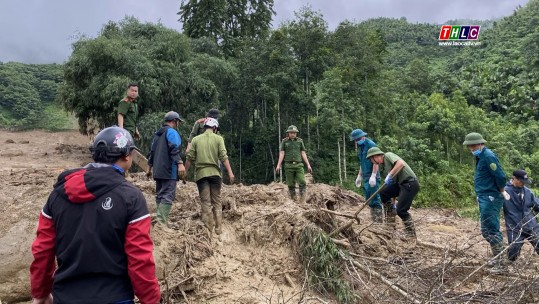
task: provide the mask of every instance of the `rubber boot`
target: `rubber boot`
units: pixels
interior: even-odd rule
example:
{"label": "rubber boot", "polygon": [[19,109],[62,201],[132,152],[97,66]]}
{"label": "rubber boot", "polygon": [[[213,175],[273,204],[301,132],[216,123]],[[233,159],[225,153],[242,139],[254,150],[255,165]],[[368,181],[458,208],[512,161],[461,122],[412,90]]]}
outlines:
{"label": "rubber boot", "polygon": [[222,233],[222,210],[215,210],[215,207],[213,210],[214,221],[215,223],[215,232],[218,236],[219,235]]}
{"label": "rubber boot", "polygon": [[378,208],[371,208],[370,211],[373,224],[378,225],[383,224],[383,220],[382,209]]}
{"label": "rubber boot", "polygon": [[296,197],[296,193],[295,189],[289,189],[290,198],[294,201],[298,200],[297,199]]}
{"label": "rubber boot", "polygon": [[202,206],[201,211],[201,219],[207,229],[209,230],[210,234],[213,233],[214,223],[212,212],[209,209]]}
{"label": "rubber boot", "polygon": [[299,187],[300,197],[300,201],[301,203],[305,203],[306,199],[305,201],[305,195],[306,191],[305,186],[301,186]]}
{"label": "rubber boot", "polygon": [[403,223],[405,228],[405,234],[407,239],[415,240],[416,238],[415,224],[414,223],[411,216],[408,216],[408,218],[404,220],[403,219]]}
{"label": "rubber boot", "polygon": [[172,205],[173,204],[169,203],[164,202],[162,203],[157,204],[157,218],[159,223],[166,225],[168,220],[168,218]]}
{"label": "rubber boot", "polygon": [[392,206],[392,203],[390,202],[383,204],[384,210],[385,219],[386,227],[390,230],[395,230],[396,224],[396,219],[395,221],[396,214]]}
{"label": "rubber boot", "polygon": [[487,263],[487,266],[491,266],[492,267],[489,271],[489,272],[494,274],[499,273],[503,273],[508,271],[507,267],[510,263],[505,254],[499,254],[503,251],[504,247],[503,242],[502,242],[494,244],[490,244],[492,252],[494,257]]}

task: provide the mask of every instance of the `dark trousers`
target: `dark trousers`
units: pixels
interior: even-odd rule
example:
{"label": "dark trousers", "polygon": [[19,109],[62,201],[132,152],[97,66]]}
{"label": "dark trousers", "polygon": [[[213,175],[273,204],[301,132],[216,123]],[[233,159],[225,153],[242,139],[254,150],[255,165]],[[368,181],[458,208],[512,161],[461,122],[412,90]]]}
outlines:
{"label": "dark trousers", "polygon": [[533,230],[508,230],[507,233],[509,245],[508,254],[508,259],[512,261],[516,260],[520,254],[520,252],[525,240],[528,240],[534,248],[536,253],[539,254],[539,226],[535,226]]}
{"label": "dark trousers", "polygon": [[156,203],[164,203],[171,204],[174,202],[176,195],[176,189],[177,181],[174,179],[156,179]]}
{"label": "dark trousers", "polygon": [[419,182],[415,179],[410,180],[406,180],[400,184],[394,183],[384,186],[380,194],[381,201],[385,205],[391,204],[391,198],[397,197],[398,202],[396,208],[397,215],[404,221],[410,218],[410,215],[408,211],[410,208],[413,200],[419,191]]}

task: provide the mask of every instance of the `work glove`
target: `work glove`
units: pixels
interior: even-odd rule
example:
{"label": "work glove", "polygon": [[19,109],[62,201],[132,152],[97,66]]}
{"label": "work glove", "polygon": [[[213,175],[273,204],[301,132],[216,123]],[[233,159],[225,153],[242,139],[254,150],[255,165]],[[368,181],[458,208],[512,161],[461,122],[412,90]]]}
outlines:
{"label": "work glove", "polygon": [[370,187],[375,187],[376,185],[376,174],[372,174],[369,180],[369,183]]}
{"label": "work glove", "polygon": [[503,191],[502,193],[505,199],[506,200],[510,200],[511,198],[508,192],[507,191]]}
{"label": "work glove", "polygon": [[360,188],[361,186],[361,179],[362,179],[360,175],[358,175],[355,181],[355,183],[356,187]]}
{"label": "work glove", "polygon": [[384,183],[386,184],[384,185],[389,185],[394,182],[393,181],[391,174],[388,174],[385,179]]}

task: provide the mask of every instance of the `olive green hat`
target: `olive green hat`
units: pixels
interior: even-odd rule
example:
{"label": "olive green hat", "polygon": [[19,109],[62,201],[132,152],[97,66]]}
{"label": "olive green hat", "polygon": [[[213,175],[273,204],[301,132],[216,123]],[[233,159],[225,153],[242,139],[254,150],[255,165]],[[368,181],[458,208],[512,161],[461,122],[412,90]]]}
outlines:
{"label": "olive green hat", "polygon": [[299,132],[298,128],[294,125],[290,125],[287,130],[286,132],[289,133],[293,132],[298,133],[299,133]]}
{"label": "olive green hat", "polygon": [[471,133],[470,133],[465,136],[465,140],[463,143],[464,146],[466,146],[478,144],[482,144],[486,143],[486,139],[485,141],[481,134],[473,132]]}
{"label": "olive green hat", "polygon": [[384,154],[378,147],[371,147],[367,152],[366,158],[368,159],[372,157],[372,156]]}

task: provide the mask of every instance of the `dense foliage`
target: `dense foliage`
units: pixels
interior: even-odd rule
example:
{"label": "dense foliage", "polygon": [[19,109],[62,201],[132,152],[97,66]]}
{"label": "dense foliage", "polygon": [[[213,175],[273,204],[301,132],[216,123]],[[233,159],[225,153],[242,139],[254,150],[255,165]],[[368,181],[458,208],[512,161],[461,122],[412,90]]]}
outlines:
{"label": "dense foliage", "polygon": [[[180,13],[185,32],[181,33],[158,24],[141,23],[132,17],[105,25],[97,38],[84,38],[74,43],[72,55],[64,66],[64,82],[59,91],[58,100],[78,117],[81,130],[86,132],[87,124],[95,118],[102,127],[115,123],[115,108],[129,82],[139,83],[142,114],[143,148],[147,146],[163,112],[176,109],[189,122],[179,130],[185,139],[193,122],[213,106],[222,110],[221,127],[236,176],[242,183],[266,183],[278,178],[274,173],[279,144],[288,125],[297,125],[306,144],[317,181],[352,186],[358,167],[356,152],[347,137],[353,128],[362,128],[385,151],[395,152],[407,161],[419,176],[421,187],[415,206],[439,206],[461,208],[473,206],[473,158],[462,146],[463,136],[473,131],[482,133],[493,150],[498,154],[508,174],[517,167],[527,168],[532,177],[539,174],[538,117],[539,80],[537,52],[539,48],[539,0],[531,0],[525,7],[516,9],[513,15],[499,20],[477,22],[483,26],[479,38],[481,46],[442,46],[438,44],[439,25],[410,23],[405,19],[376,18],[359,23],[344,21],[331,32],[322,15],[306,6],[297,12],[295,18],[272,30],[267,30],[267,16],[272,14],[273,1],[223,2],[206,28],[200,26],[199,14],[210,14],[197,8],[206,1],[183,1]],[[32,109],[39,111],[39,100],[50,93],[30,88],[33,80],[20,81],[6,79],[6,64],[0,67],[0,106],[10,111],[2,111],[2,121],[26,112],[25,120],[32,121]],[[28,102],[22,110],[9,103],[15,93]],[[257,23],[250,17],[258,13],[265,18]],[[23,73],[16,77],[30,77],[31,73]]]}

